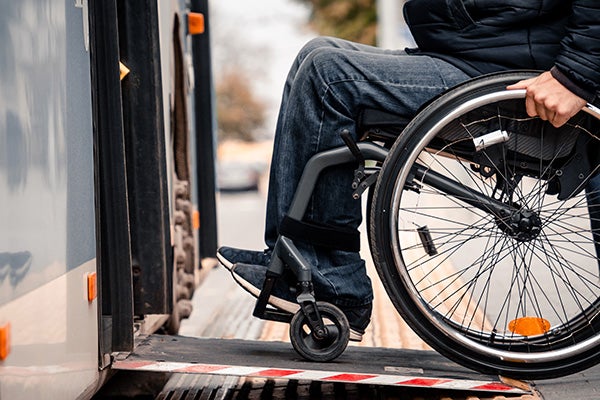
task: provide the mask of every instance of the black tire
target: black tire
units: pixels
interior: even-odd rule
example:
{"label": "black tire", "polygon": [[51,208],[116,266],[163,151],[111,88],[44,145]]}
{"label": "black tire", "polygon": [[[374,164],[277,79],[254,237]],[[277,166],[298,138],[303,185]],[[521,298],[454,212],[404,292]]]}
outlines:
{"label": "black tire", "polygon": [[[505,91],[507,85],[532,76],[533,72],[513,72],[491,75],[470,81],[446,93],[423,109],[398,138],[384,163],[375,189],[369,228],[372,252],[376,267],[390,298],[399,312],[420,337],[443,355],[472,369],[526,379],[558,377],[584,369],[600,361],[600,295],[599,266],[596,248],[600,231],[589,215],[600,202],[585,199],[595,197],[590,185],[563,200],[549,194],[567,186],[567,181],[558,179],[572,160],[588,157],[592,166],[580,174],[583,183],[594,174],[598,160],[592,160],[598,152],[599,121],[582,111],[558,130],[543,121],[526,116],[522,91]],[[513,208],[510,216],[498,215],[464,196],[450,195],[429,181],[435,171],[458,184]],[[473,138],[495,132],[496,143],[477,151]],[[577,153],[577,140],[586,140],[586,151]],[[510,133],[498,140],[501,129]],[[421,166],[421,173],[414,173],[417,163]]]}
{"label": "black tire", "polygon": [[323,362],[327,362],[333,360],[341,355],[347,347],[349,340],[350,330],[348,322],[346,317],[340,309],[330,303],[322,302],[317,302],[317,307],[325,324],[327,331],[327,335],[324,339],[319,339],[315,337],[310,329],[307,318],[301,309],[296,313],[292,319],[289,330],[290,338],[293,347],[301,356],[310,361]]}

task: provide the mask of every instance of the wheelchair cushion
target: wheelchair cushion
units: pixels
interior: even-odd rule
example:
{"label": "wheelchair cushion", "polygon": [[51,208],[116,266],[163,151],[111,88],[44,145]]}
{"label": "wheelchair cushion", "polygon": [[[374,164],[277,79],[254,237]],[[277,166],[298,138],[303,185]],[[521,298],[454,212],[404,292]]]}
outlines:
{"label": "wheelchair cushion", "polygon": [[361,113],[357,121],[358,131],[360,134],[360,140],[382,140],[386,142],[392,141],[392,143],[410,121],[410,119],[401,116],[376,109],[364,109]]}

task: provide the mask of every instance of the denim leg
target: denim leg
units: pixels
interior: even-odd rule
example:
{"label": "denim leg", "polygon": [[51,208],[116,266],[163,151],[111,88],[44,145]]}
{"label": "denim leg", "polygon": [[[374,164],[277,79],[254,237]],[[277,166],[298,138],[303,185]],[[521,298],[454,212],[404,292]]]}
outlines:
{"label": "denim leg", "polygon": [[[276,128],[274,140],[274,154],[273,161],[278,158],[283,154],[287,157],[285,149],[279,150],[280,148],[285,147],[281,142],[283,127],[289,102],[288,103],[289,94],[295,81],[298,70],[306,58],[312,53],[317,50],[326,51],[330,49],[341,49],[365,53],[376,54],[392,54],[402,55],[406,53],[402,50],[386,50],[337,38],[329,37],[318,37],[308,42],[298,53],[288,73],[284,87]],[[271,249],[274,247],[278,233],[278,227],[281,219],[276,210],[280,210],[283,208],[286,212],[289,207],[290,200],[281,199],[283,206],[279,206],[279,192],[281,192],[275,178],[279,167],[277,162],[272,162],[270,172],[270,183],[268,195],[267,212],[265,235],[265,240],[267,247]]]}
{"label": "denim leg", "polygon": [[[411,118],[422,104],[444,90],[470,78],[466,74],[443,61],[425,56],[411,56],[399,51],[387,51],[372,47],[331,39],[322,39],[310,43],[301,51],[290,72],[284,92],[275,138],[269,188],[265,237],[268,246],[272,247],[276,239],[277,228],[289,207],[304,167],[309,158],[318,152],[344,145],[339,135],[344,128],[356,136],[355,122],[362,108],[375,108]],[[318,298],[342,306],[353,306],[366,304],[372,300],[371,282],[366,274],[364,262],[357,253],[320,249],[302,243],[296,243],[303,255],[313,267],[313,281]],[[355,165],[347,165],[328,169],[320,178],[305,216],[306,220],[353,228],[357,228],[362,221],[360,201],[352,200],[351,182]]]}

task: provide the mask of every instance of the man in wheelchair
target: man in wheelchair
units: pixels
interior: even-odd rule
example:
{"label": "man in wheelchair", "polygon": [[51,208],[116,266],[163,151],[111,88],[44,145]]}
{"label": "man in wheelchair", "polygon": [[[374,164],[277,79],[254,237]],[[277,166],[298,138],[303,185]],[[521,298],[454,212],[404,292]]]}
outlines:
{"label": "man in wheelchair", "polygon": [[[362,220],[360,202],[353,199],[353,174],[356,164],[347,164],[326,169],[320,176],[302,221],[286,218],[306,163],[314,154],[345,145],[340,132],[349,132],[352,144],[361,139],[358,124],[364,109],[375,109],[386,115],[396,115],[399,125],[410,121],[424,104],[447,90],[472,78],[495,72],[513,70],[538,70],[537,76],[508,85],[508,89],[525,90],[526,113],[560,128],[587,104],[594,101],[600,89],[600,3],[596,0],[487,0],[478,2],[465,0],[408,0],[403,13],[419,48],[402,50],[387,50],[327,37],[311,40],[297,55],[285,83],[276,130],[270,175],[265,232],[266,251],[256,251],[220,247],[217,257],[241,286],[257,297],[260,293],[278,236],[283,232],[299,239],[296,244],[301,255],[310,265],[316,299],[334,304],[345,314],[350,326],[350,340],[360,340],[370,321],[373,296],[371,283],[360,255],[357,229]],[[286,270],[270,292],[269,304],[292,314],[298,310],[294,276]]]}

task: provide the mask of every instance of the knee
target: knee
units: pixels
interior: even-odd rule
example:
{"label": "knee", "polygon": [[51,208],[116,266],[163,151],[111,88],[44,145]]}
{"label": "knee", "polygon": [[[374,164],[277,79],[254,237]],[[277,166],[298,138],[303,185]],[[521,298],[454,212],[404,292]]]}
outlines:
{"label": "knee", "polygon": [[[304,55],[302,61],[297,65],[293,75],[293,81],[297,86],[321,84],[328,84],[334,81],[338,81],[341,77],[351,75],[354,69],[352,58],[352,53],[341,47],[335,45],[335,39],[329,38],[319,38],[314,40],[315,44],[311,45],[311,51]],[[320,42],[323,45],[317,46]]]}
{"label": "knee", "polygon": [[348,56],[348,53],[342,49],[328,47],[321,47],[313,50],[311,53],[307,55],[299,71],[299,75],[306,74],[320,76],[323,81],[328,82],[332,79],[335,79],[346,72],[351,64],[351,61]]}
{"label": "knee", "polygon": [[336,42],[339,40],[335,38],[323,36],[312,39],[304,45],[297,55],[296,59],[299,65],[310,55],[314,52],[321,49],[331,49],[339,47]]}

